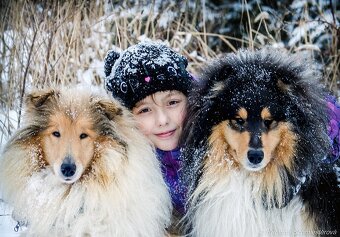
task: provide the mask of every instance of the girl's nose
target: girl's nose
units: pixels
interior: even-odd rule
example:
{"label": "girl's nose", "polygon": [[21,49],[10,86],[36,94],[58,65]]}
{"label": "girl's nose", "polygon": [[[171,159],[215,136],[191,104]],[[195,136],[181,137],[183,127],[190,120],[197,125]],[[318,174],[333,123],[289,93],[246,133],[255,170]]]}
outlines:
{"label": "girl's nose", "polygon": [[167,111],[161,110],[159,110],[157,114],[157,120],[158,126],[164,126],[168,124],[169,122],[169,118],[166,112]]}

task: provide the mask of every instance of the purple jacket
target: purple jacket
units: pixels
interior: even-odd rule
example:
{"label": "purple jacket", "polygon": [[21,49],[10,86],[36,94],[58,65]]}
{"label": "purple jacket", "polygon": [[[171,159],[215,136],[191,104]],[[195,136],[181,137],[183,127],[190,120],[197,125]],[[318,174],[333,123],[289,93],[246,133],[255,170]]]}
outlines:
{"label": "purple jacket", "polygon": [[326,160],[326,162],[332,163],[338,159],[340,154],[340,105],[337,103],[335,98],[331,96],[329,96],[325,99],[327,100],[327,104],[329,111],[329,118],[330,120],[328,126],[328,133],[330,140],[332,149]]}
{"label": "purple jacket", "polygon": [[179,170],[182,164],[180,157],[180,149],[178,148],[171,151],[164,151],[156,149],[159,160],[161,164],[161,168],[164,179],[166,183],[171,196],[172,202],[174,208],[179,214],[184,215],[185,211],[185,199],[187,190],[184,184],[180,181],[179,176]]}

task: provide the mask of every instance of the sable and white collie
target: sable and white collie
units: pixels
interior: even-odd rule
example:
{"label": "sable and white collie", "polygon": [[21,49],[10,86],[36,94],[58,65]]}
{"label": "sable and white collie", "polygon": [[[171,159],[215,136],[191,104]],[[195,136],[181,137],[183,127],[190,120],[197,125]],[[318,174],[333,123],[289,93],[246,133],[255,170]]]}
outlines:
{"label": "sable and white collie", "polygon": [[212,62],[202,73],[202,80],[189,97],[189,112],[183,135],[184,139],[184,180],[188,183],[190,196],[186,221],[188,235],[197,237],[248,236],[315,236],[331,234],[340,235],[340,192],[334,167],[324,160],[330,149],[327,127],[328,118],[324,92],[319,84],[320,76],[311,64],[294,56],[268,49],[264,49],[253,52],[244,50],[234,54],[228,54]]}
{"label": "sable and white collie", "polygon": [[139,236],[166,236],[165,228],[170,223],[171,213],[171,201],[153,149],[138,131],[130,113],[116,101],[106,96],[104,91],[95,91],[79,86],[72,88],[49,89],[33,92],[26,97],[26,112],[23,127],[19,129],[6,146],[0,160],[0,182],[3,199],[14,207],[13,217],[27,225],[26,236]]}

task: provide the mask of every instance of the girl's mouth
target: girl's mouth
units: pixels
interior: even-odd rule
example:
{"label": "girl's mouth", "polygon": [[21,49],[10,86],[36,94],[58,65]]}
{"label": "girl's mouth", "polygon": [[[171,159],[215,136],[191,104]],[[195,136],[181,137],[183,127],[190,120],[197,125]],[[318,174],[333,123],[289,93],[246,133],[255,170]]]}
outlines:
{"label": "girl's mouth", "polygon": [[176,129],[162,133],[155,134],[157,137],[162,138],[167,138],[171,136],[175,133]]}

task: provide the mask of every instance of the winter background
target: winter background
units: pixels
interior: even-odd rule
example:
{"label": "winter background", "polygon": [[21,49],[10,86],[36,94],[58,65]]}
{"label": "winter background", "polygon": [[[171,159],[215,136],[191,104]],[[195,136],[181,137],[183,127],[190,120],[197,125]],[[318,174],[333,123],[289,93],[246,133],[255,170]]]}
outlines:
{"label": "winter background", "polygon": [[[21,123],[21,113],[24,97],[32,88],[39,88],[59,84],[63,85],[82,84],[103,87],[104,78],[103,61],[107,51],[114,48],[120,51],[135,43],[147,40],[160,40],[188,58],[189,62],[188,70],[197,75],[206,62],[224,53],[235,51],[241,47],[254,49],[269,46],[285,49],[293,53],[303,53],[315,60],[324,76],[320,82],[334,95],[339,99],[340,65],[340,2],[335,0],[285,0],[279,1],[257,0],[236,0],[232,1],[220,0],[186,0],[182,1],[172,0],[167,1],[155,0],[135,0],[57,1],[38,1],[20,0],[16,1],[0,0],[0,124],[0,150]],[[11,217],[11,208],[2,201],[0,192],[0,236],[19,236],[20,232],[13,231],[16,223]]]}

